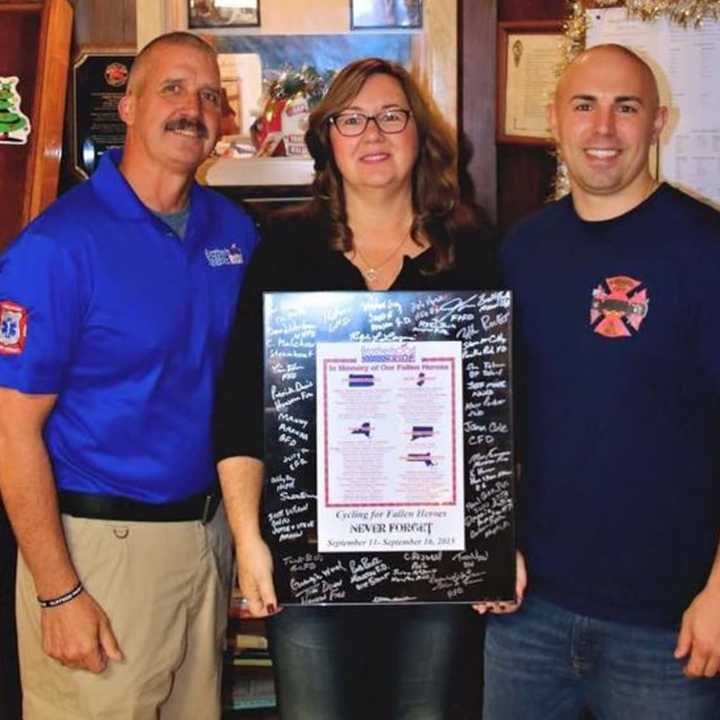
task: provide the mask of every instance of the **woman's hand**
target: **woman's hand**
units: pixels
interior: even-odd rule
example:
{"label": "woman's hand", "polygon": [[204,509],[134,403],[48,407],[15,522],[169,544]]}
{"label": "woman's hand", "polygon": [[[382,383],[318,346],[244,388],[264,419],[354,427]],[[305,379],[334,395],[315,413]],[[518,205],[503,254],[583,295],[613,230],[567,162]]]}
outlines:
{"label": "woman's hand", "polygon": [[261,536],[258,535],[250,539],[244,536],[242,543],[236,546],[238,577],[238,583],[241,594],[246,600],[246,607],[252,617],[265,617],[274,614],[279,611],[273,581],[273,565],[271,553]]}
{"label": "woman's hand", "polygon": [[516,602],[489,602],[474,604],[472,607],[477,613],[482,615],[486,613],[503,614],[515,612],[520,606],[522,602],[527,584],[527,573],[524,559],[521,553],[517,550],[516,555],[516,586],[515,590]]}
{"label": "woman's hand", "polygon": [[263,483],[263,464],[259,459],[243,456],[225,458],[218,463],[218,471],[227,516],[235,542],[239,589],[244,600],[244,608],[253,617],[263,617],[274,614],[278,610],[272,575],[273,571],[272,555],[261,534],[259,521],[260,515],[260,501]]}

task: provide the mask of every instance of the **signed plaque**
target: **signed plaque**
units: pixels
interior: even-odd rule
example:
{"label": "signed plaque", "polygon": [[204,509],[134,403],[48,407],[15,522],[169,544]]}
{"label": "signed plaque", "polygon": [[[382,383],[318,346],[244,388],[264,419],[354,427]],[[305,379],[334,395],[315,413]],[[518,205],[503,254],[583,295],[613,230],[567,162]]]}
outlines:
{"label": "signed plaque", "polygon": [[73,67],[72,146],[73,171],[81,178],[87,178],[94,171],[103,153],[110,148],[123,146],[126,127],[117,114],[118,103],[124,94],[130,70],[135,54],[132,49],[86,49],[80,54]]}
{"label": "signed plaque", "polygon": [[274,552],[276,590],[281,604],[465,602],[513,599],[515,578],[514,499],[511,370],[511,297],[509,292],[435,292],[350,292],[266,293],[265,298],[265,454],[267,475],[264,507],[265,535]]}

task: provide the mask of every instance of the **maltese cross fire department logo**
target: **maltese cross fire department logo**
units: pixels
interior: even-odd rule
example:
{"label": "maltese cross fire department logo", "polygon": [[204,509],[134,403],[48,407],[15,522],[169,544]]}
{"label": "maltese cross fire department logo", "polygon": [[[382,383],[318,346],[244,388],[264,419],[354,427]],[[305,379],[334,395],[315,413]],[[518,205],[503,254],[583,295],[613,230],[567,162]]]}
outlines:
{"label": "maltese cross fire department logo", "polygon": [[648,312],[649,300],[647,291],[642,282],[626,276],[615,276],[605,280],[593,290],[590,317],[590,322],[594,332],[609,338],[630,337],[639,331],[641,325]]}

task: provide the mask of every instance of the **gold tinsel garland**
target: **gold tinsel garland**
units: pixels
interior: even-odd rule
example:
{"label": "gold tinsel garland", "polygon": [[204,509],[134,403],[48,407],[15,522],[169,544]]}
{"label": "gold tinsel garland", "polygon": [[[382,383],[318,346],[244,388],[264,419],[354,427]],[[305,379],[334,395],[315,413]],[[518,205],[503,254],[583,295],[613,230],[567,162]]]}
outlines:
{"label": "gold tinsel garland", "polygon": [[[690,25],[697,26],[701,25],[703,20],[708,18],[720,20],[720,0],[625,0],[621,2],[614,0],[594,0],[591,4],[597,7],[625,6],[629,17],[637,17],[645,21],[653,21],[665,16],[671,21],[686,26]],[[565,54],[568,61],[584,48],[587,25],[585,13],[586,9],[585,4],[579,0],[569,0],[569,16],[564,24],[565,38]]]}
{"label": "gold tinsel garland", "polygon": [[585,8],[582,2],[572,0],[569,4],[570,9],[568,17],[563,25],[564,35],[564,40],[562,46],[562,59],[556,74],[560,75],[564,69],[572,60],[575,56],[584,50],[587,27],[587,21],[585,12]]}
{"label": "gold tinsel garland", "polygon": [[705,18],[720,19],[720,0],[625,0],[625,5],[630,15],[639,17],[643,20],[652,21],[664,16],[684,26],[691,25],[699,26]]}
{"label": "gold tinsel garland", "polygon": [[[700,26],[705,18],[720,19],[720,0],[625,0],[621,2],[614,0],[593,0],[590,4],[596,7],[624,6],[629,17],[637,17],[644,21],[652,21],[664,17],[683,26]],[[569,0],[569,14],[563,26],[564,34],[561,62],[557,70],[558,76],[575,56],[585,48],[587,25],[585,4],[579,0]],[[570,189],[566,170],[558,157],[558,168],[555,179],[551,199],[556,199],[567,194]]]}

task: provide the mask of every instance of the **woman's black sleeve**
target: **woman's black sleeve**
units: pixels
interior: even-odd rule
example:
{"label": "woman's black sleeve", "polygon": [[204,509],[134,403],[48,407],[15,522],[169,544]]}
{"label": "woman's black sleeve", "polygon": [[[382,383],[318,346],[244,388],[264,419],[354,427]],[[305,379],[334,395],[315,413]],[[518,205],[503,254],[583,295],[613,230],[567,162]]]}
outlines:
{"label": "woman's black sleeve", "polygon": [[251,260],[239,297],[234,323],[228,343],[224,366],[216,390],[213,423],[214,444],[216,461],[235,456],[246,456],[263,459],[263,292],[269,289],[270,278],[277,280],[277,253],[272,249],[273,242],[263,239],[259,244]]}

